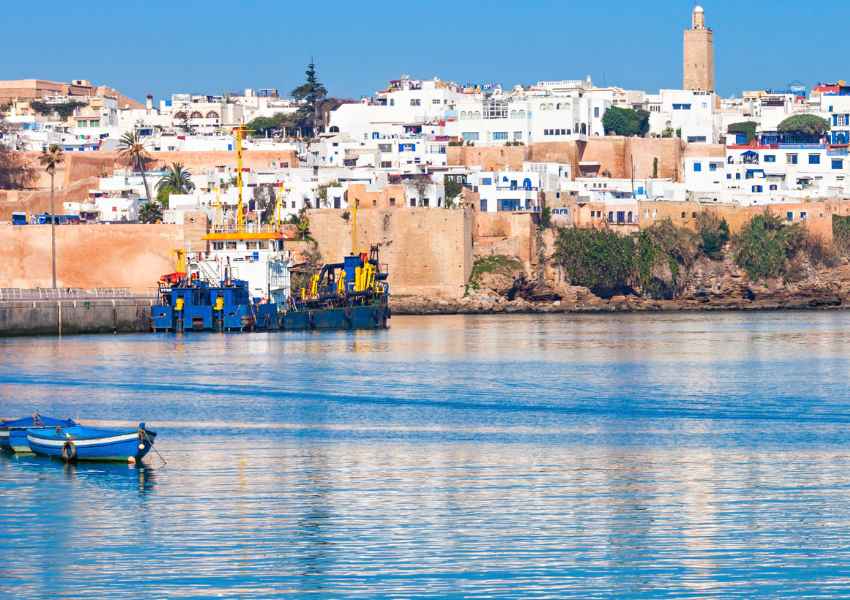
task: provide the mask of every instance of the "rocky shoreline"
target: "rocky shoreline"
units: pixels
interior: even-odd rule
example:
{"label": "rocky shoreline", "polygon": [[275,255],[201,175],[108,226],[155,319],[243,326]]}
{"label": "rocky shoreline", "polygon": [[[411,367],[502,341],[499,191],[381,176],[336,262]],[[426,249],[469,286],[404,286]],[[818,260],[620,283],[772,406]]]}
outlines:
{"label": "rocky shoreline", "polygon": [[712,273],[701,273],[678,298],[667,300],[652,299],[634,295],[618,295],[607,299],[596,296],[587,288],[565,285],[546,287],[545,293],[513,297],[497,286],[475,290],[460,298],[451,299],[414,296],[392,296],[391,309],[395,315],[474,314],[529,313],[581,313],[774,310],[817,310],[850,308],[850,265],[818,271],[795,283],[777,280],[760,283],[749,282],[745,275],[728,268]]}

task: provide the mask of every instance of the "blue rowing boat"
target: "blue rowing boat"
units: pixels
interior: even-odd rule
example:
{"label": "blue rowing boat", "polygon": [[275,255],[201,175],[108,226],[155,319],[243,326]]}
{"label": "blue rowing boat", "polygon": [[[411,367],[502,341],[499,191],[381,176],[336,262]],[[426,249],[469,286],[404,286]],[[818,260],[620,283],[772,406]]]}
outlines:
{"label": "blue rowing boat", "polygon": [[29,429],[27,433],[27,439],[32,450],[36,454],[60,458],[67,462],[82,460],[117,461],[132,462],[140,461],[152,448],[156,433],[146,428],[144,423],[140,423],[137,429],[109,430],[81,426]]}
{"label": "blue rowing boat", "polygon": [[28,453],[32,451],[27,440],[27,430],[35,428],[50,427],[52,428],[57,426],[66,427],[71,427],[79,425],[71,419],[60,419],[42,416],[37,412],[31,416],[15,420],[0,420],[0,448],[10,449],[15,452],[22,453]]}

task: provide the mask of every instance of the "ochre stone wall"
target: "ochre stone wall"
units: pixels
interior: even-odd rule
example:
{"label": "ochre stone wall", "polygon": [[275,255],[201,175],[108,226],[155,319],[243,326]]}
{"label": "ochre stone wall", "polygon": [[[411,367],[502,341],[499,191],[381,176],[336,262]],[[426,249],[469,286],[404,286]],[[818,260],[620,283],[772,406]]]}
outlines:
{"label": "ochre stone wall", "polygon": [[[117,152],[93,152],[91,153],[67,153],[65,161],[65,185],[86,177],[111,174],[114,169],[127,167],[126,162],[122,161]],[[214,151],[210,152],[150,152],[152,162],[148,168],[152,170],[178,162],[190,171],[199,170],[220,166],[236,167],[236,156],[234,152]],[[256,169],[266,169],[282,166],[297,167],[299,163],[295,152],[290,150],[280,151],[243,151],[243,164],[245,168]],[[149,184],[153,185],[157,182],[152,180]]]}
{"label": "ochre stone wall", "polygon": [[639,178],[649,178],[653,175],[653,160],[658,157],[658,178],[680,179],[683,144],[678,138],[629,138],[617,136],[590,137],[585,141],[535,143],[528,146],[496,147],[448,147],[448,165],[480,166],[486,170],[509,169],[521,170],[523,161],[564,163],[571,165],[574,176],[579,176],[578,166],[580,161],[600,162],[599,174],[609,174],[613,178],[628,178],[632,176],[632,161],[634,161],[634,177]]}
{"label": "ochre stone wall", "polygon": [[[61,287],[85,288],[108,287],[125,287],[137,291],[153,291],[161,274],[174,271],[175,259],[174,250],[185,247],[187,242],[183,226],[173,225],[64,225],[56,227],[57,285]],[[30,225],[22,226],[0,225],[0,287],[34,288],[51,286],[51,238],[49,225]]]}
{"label": "ochre stone wall", "polygon": [[497,146],[489,147],[467,146],[450,146],[447,150],[447,157],[448,165],[480,165],[485,170],[520,170],[526,155],[526,146]]}
{"label": "ochre stone wall", "polygon": [[[701,211],[711,212],[726,220],[732,234],[739,232],[754,216],[767,211],[780,217],[785,222],[787,218],[787,213],[792,213],[792,222],[804,224],[810,232],[821,237],[826,241],[831,242],[833,238],[832,231],[832,215],[850,216],[850,203],[845,199],[830,199],[793,202],[764,206],[750,206],[744,207],[728,204],[717,205],[692,202],[655,201],[639,202],[640,228],[645,228],[665,219],[669,219],[677,226],[696,228],[696,217]],[[805,220],[801,218],[801,212],[806,214]]]}
{"label": "ochre stone wall", "polygon": [[[469,210],[456,210],[429,208],[368,209],[357,211],[357,234],[359,250],[365,251],[373,244],[380,244],[381,262],[387,264],[392,292],[399,295],[426,295],[453,299],[462,295],[472,267],[472,230],[473,216]],[[320,209],[308,211],[311,234],[316,240],[324,262],[338,262],[352,250],[351,232],[352,221],[343,219],[341,210]]]}
{"label": "ochre stone wall", "polygon": [[404,186],[396,184],[389,184],[375,191],[368,191],[366,184],[351,184],[347,190],[347,196],[348,206],[358,206],[362,208],[377,208],[381,209],[400,208],[406,207],[407,204]]}
{"label": "ochre stone wall", "polygon": [[531,214],[506,212],[484,213],[476,211],[473,233],[473,250],[475,256],[482,256],[500,254],[512,256],[520,260],[529,270],[535,258],[534,232],[535,228]]}

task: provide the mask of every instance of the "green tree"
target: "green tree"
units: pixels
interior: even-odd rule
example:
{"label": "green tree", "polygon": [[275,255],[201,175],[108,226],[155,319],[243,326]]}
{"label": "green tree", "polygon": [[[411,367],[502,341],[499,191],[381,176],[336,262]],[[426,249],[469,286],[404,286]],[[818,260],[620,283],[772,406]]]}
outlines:
{"label": "green tree", "polygon": [[745,270],[750,279],[754,281],[786,275],[789,262],[805,244],[805,231],[799,224],[785,225],[777,215],[767,212],[754,216],[746,226],[733,238],[734,258],[737,265]]}
{"label": "green tree", "polygon": [[587,287],[597,296],[606,297],[630,292],[633,278],[635,250],[634,240],[630,237],[621,236],[610,230],[566,228],[560,230],[556,239],[554,259],[567,273],[571,284]]}
{"label": "green tree", "polygon": [[160,222],[162,219],[162,206],[157,202],[149,201],[140,207],[138,218],[140,223],[150,224]]}
{"label": "green tree", "polygon": [[321,126],[320,107],[322,102],[328,94],[324,85],[319,81],[314,61],[310,61],[305,72],[305,83],[292,90],[291,95],[295,100],[303,102],[303,106],[297,110],[297,121],[312,137]]}
{"label": "green tree", "polygon": [[672,299],[680,294],[684,287],[689,274],[699,255],[698,236],[689,229],[674,226],[670,219],[665,219],[645,229],[638,234],[636,253],[636,277],[644,296],[656,298]]}
{"label": "green tree", "polygon": [[779,132],[788,133],[797,133],[803,135],[820,137],[830,130],[830,125],[827,120],[812,114],[804,114],[788,117],[780,122],[777,128]]}
{"label": "green tree", "polygon": [[49,175],[51,180],[50,202],[51,248],[51,258],[52,288],[57,288],[56,269],[55,218],[54,194],[55,196],[55,173],[57,166],[64,161],[64,156],[61,148],[55,144],[51,144],[50,146],[42,150],[39,161]]}
{"label": "green tree", "polygon": [[626,136],[645,136],[649,130],[649,115],[648,111],[612,106],[605,110],[602,121],[606,135],[612,134]]}
{"label": "green tree", "polygon": [[463,189],[463,184],[454,177],[446,175],[444,178],[445,200],[445,208],[454,208],[456,204],[456,199],[461,193]]}
{"label": "green tree", "polygon": [[723,248],[730,238],[730,234],[728,224],[725,219],[721,219],[713,212],[703,211],[697,214],[697,230],[700,237],[700,250],[707,256],[712,259],[716,260],[721,258]]}
{"label": "green tree", "polygon": [[157,199],[164,208],[168,208],[168,201],[171,194],[187,194],[194,190],[195,186],[191,179],[191,173],[183,167],[181,163],[175,162],[168,168],[166,172],[156,184],[157,195]]}
{"label": "green tree", "polygon": [[755,138],[756,130],[758,124],[754,121],[746,121],[742,122],[731,123],[727,128],[727,133],[732,134],[746,134],[746,143],[751,143]]}
{"label": "green tree", "polygon": [[134,167],[136,171],[141,173],[146,193],[146,198],[149,202],[152,198],[146,175],[147,164],[151,159],[144,143],[138,133],[138,132],[125,132],[120,139],[118,155],[126,162]]}

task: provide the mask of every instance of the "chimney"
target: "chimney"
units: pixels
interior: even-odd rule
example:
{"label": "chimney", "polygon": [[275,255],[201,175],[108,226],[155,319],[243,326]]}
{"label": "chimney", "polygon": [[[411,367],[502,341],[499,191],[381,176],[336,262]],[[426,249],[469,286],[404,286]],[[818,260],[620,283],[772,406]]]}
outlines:
{"label": "chimney", "polygon": [[153,96],[149,93],[146,97],[146,102],[145,106],[148,111],[152,110],[153,108]]}

